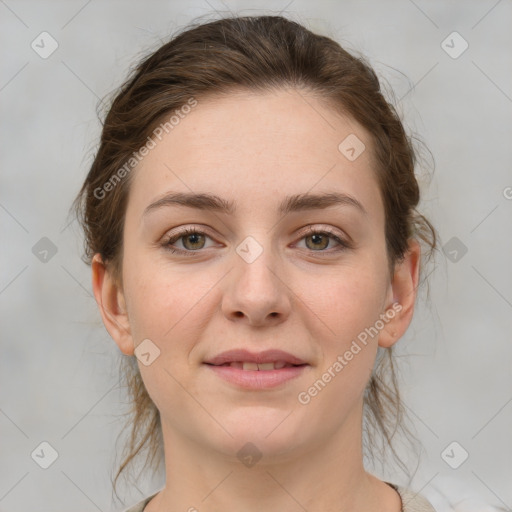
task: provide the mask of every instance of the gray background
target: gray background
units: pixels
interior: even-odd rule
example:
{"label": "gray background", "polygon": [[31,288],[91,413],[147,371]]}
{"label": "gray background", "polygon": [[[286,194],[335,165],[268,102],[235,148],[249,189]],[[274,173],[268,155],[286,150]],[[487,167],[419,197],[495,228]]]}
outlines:
{"label": "gray background", "polygon": [[[103,327],[91,292],[90,269],[80,261],[81,239],[76,222],[69,222],[67,211],[90,165],[101,128],[96,115],[97,101],[123,82],[130,66],[196,16],[212,13],[274,14],[284,9],[286,15],[368,57],[382,79],[393,88],[408,130],[418,134],[435,156],[435,173],[418,170],[424,191],[420,210],[437,226],[446,250],[438,255],[430,281],[430,303],[423,288],[412,325],[400,344],[404,400],[424,449],[412,486],[430,499],[438,511],[451,510],[446,501],[461,502],[455,510],[512,509],[512,272],[512,174],[511,170],[512,110],[512,4],[510,0],[459,2],[407,0],[362,2],[350,1],[236,2],[202,1],[181,2],[89,1],[30,1],[0,0],[0,106],[1,154],[0,223],[3,243],[0,278],[1,338],[0,433],[0,511],[69,511],[122,510],[124,505],[112,501],[110,484],[117,435],[121,427],[124,395],[117,383],[118,350]],[[139,478],[136,488],[120,488],[126,507],[162,487],[163,476],[152,479]],[[42,469],[30,455],[43,440],[49,442],[60,455],[48,469]],[[44,60],[30,45],[45,30],[59,43],[56,51]],[[453,440],[459,443],[450,454],[453,462],[466,450],[470,457],[455,470],[440,455]],[[400,484],[404,474],[390,469],[383,476]],[[455,30],[470,46],[459,56],[464,41],[448,37]],[[49,238],[58,252],[41,253],[49,244],[41,238]]]}

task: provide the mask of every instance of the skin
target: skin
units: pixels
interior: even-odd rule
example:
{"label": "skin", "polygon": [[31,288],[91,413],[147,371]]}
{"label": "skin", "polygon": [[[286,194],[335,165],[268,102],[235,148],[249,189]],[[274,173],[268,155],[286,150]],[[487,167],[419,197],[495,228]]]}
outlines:
{"label": "skin", "polygon": [[[390,277],[385,247],[383,204],[375,177],[370,136],[357,122],[341,116],[304,91],[282,90],[263,93],[241,92],[226,97],[202,100],[145,158],[133,174],[125,220],[121,285],[96,254],[92,266],[94,293],[107,330],[125,355],[131,355],[143,339],[150,339],[161,352],[150,366],[138,363],[145,386],[161,414],[165,453],[166,487],[146,506],[146,512],[195,510],[232,512],[289,511],[327,512],[344,510],[400,512],[398,492],[363,469],[361,447],[363,394],[379,347],[391,347],[406,331],[412,318],[418,281],[420,247],[412,240],[408,254]],[[310,363],[300,377],[272,390],[246,391],[224,381],[202,364],[204,360],[234,347],[259,352],[273,347],[288,351]],[[307,406],[298,402],[297,394],[308,389],[350,346],[353,340],[397,302],[403,307]],[[237,212],[233,215],[174,206],[161,208],[143,217],[144,208],[170,191],[212,193],[237,202]],[[366,216],[350,205],[278,215],[277,206],[285,195],[336,191],[350,194],[364,205]],[[164,249],[165,236],[191,226],[206,231],[206,238],[179,238],[173,246],[189,253],[181,256]],[[335,252],[339,246],[334,239],[318,240],[300,231],[305,227],[331,228],[340,239],[352,238],[354,247]],[[337,147],[352,132],[365,143],[366,149],[355,161],[349,161]],[[238,245],[250,234],[264,250],[256,260],[249,264],[235,252]],[[253,467],[246,467],[235,455],[249,441],[264,455]]]}

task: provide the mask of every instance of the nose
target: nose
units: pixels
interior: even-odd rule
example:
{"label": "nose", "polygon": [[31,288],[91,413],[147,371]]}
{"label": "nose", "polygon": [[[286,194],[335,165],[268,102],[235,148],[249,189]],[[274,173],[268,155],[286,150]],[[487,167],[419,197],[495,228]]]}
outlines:
{"label": "nose", "polygon": [[289,317],[291,308],[292,294],[290,284],[286,282],[286,276],[273,259],[270,250],[265,250],[254,261],[249,262],[240,257],[236,256],[233,270],[229,274],[222,300],[222,310],[227,319],[234,321],[244,321],[253,326],[275,325],[284,321]]}

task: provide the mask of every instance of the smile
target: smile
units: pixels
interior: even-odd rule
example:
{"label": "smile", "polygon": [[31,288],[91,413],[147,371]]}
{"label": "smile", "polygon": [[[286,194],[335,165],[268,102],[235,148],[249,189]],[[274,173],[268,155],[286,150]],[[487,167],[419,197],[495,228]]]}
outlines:
{"label": "smile", "polygon": [[279,361],[263,363],[248,362],[236,361],[228,362],[221,365],[214,365],[216,366],[229,367],[252,371],[260,371],[277,370],[288,367],[298,366],[299,365],[294,365],[285,361]]}

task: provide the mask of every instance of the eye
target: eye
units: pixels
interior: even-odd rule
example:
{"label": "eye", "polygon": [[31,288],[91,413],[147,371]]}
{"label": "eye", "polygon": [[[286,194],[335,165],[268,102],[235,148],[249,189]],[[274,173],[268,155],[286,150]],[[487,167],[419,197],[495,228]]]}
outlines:
{"label": "eye", "polygon": [[[328,252],[328,253],[341,251],[350,248],[350,244],[342,239],[334,232],[328,228],[321,229],[316,229],[310,226],[305,233],[303,231],[301,240],[305,240],[306,248],[314,252]],[[325,251],[332,239],[338,244],[338,247],[333,249],[332,251]]]}
{"label": "eye", "polygon": [[[321,229],[315,229],[310,226],[307,230],[302,232],[302,240],[306,240],[306,248],[313,252],[328,253],[337,252],[351,248],[350,244],[342,239],[333,231],[328,228]],[[168,237],[163,241],[162,246],[171,253],[186,254],[197,252],[205,248],[205,239],[210,237],[205,232],[195,228],[187,228]],[[331,251],[325,251],[332,239],[339,245]],[[181,239],[184,249],[174,247],[174,244]]]}
{"label": "eye", "polygon": [[[173,253],[180,253],[182,254],[190,252],[195,252],[200,249],[204,249],[205,238],[211,238],[205,233],[195,228],[188,228],[165,239],[162,245],[167,250]],[[185,248],[185,250],[173,247],[173,244],[181,239],[183,239],[182,243]]]}

